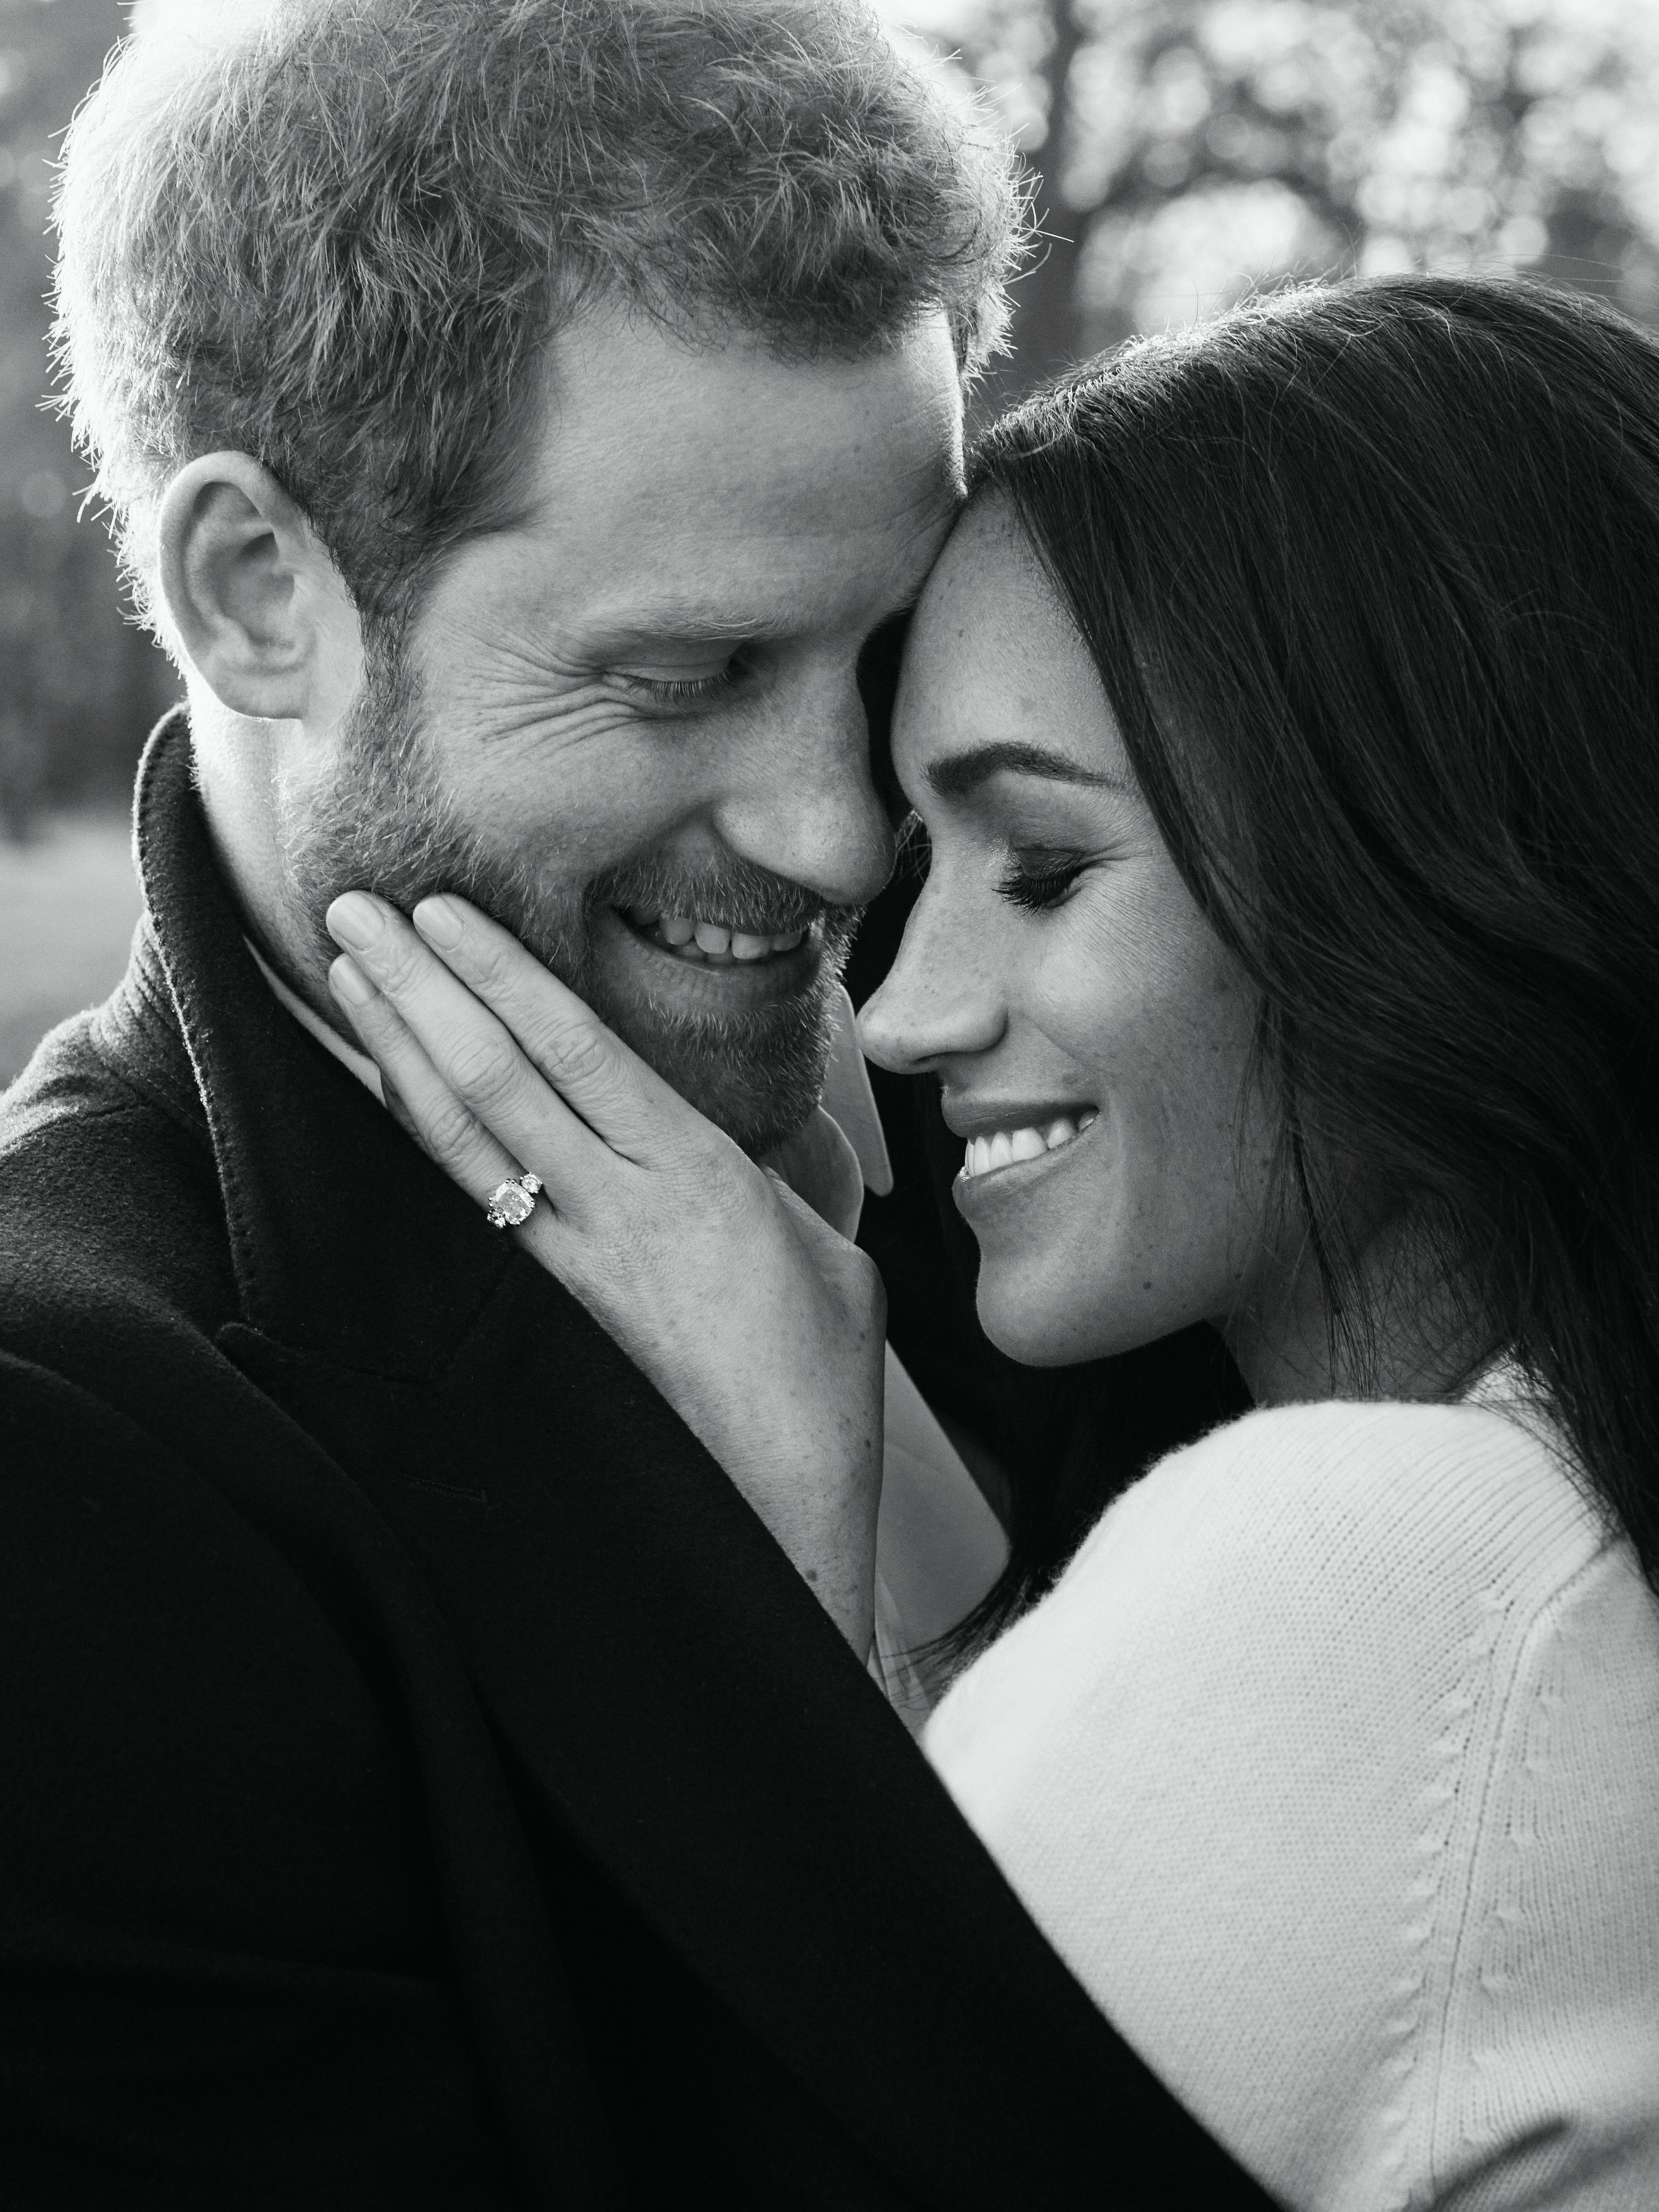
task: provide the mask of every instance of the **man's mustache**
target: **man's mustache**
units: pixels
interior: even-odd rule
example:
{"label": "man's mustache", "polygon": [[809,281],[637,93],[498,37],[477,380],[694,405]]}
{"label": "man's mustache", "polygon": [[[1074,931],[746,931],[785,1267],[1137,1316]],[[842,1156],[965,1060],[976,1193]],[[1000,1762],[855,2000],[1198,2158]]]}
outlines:
{"label": "man's mustache", "polygon": [[823,917],[830,941],[837,942],[855,927],[862,908],[834,905],[805,887],[735,857],[707,868],[692,870],[655,860],[619,865],[591,879],[583,896],[591,913],[607,906],[657,916],[669,915],[708,921],[732,930],[759,936],[779,936],[809,928]]}

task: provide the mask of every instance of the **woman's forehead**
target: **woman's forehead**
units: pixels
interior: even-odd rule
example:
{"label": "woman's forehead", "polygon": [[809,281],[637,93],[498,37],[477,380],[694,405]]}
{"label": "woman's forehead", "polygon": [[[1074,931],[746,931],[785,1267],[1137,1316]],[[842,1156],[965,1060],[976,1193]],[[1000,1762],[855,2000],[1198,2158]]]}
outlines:
{"label": "woman's forehead", "polygon": [[929,579],[908,635],[893,726],[894,753],[902,775],[927,778],[937,788],[951,780],[948,759],[990,747],[1034,747],[1070,759],[1081,772],[1113,778],[1127,773],[1127,756],[1095,665],[1062,599],[1009,505],[999,498],[981,498],[964,511]]}

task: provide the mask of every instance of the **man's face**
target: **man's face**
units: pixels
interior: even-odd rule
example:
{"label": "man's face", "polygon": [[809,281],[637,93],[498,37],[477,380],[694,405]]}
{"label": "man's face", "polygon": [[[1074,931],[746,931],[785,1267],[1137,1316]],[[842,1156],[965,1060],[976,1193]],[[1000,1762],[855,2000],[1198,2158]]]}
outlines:
{"label": "man's face", "polygon": [[822,1082],[828,1003],[859,909],[884,884],[893,857],[890,826],[872,781],[857,662],[873,629],[917,596],[960,495],[960,401],[956,364],[942,316],[898,347],[868,361],[785,364],[744,343],[693,349],[653,327],[607,314],[586,319],[553,348],[547,411],[515,520],[452,554],[420,605],[397,666],[372,677],[350,717],[326,785],[292,795],[284,830],[290,876],[313,922],[338,890],[366,885],[404,906],[441,887],[462,890],[515,932],[691,1100],[752,1151],[763,1151],[806,1117]]}

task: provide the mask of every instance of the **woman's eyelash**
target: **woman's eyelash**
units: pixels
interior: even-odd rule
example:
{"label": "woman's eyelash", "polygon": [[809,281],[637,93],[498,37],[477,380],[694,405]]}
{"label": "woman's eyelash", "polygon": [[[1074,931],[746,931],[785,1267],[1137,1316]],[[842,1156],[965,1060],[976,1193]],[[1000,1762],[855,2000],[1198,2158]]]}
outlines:
{"label": "woman's eyelash", "polygon": [[1064,902],[1086,865],[1086,857],[1079,853],[1051,853],[1014,856],[997,887],[1000,896],[1029,910],[1048,910]]}

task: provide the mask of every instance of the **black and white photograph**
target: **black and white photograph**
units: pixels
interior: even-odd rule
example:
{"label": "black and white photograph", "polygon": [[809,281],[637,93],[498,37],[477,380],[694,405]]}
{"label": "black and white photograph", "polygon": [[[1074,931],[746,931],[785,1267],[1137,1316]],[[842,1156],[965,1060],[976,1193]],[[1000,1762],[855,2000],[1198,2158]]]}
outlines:
{"label": "black and white photograph", "polygon": [[1659,2212],[1659,0],[0,0],[0,2212]]}

